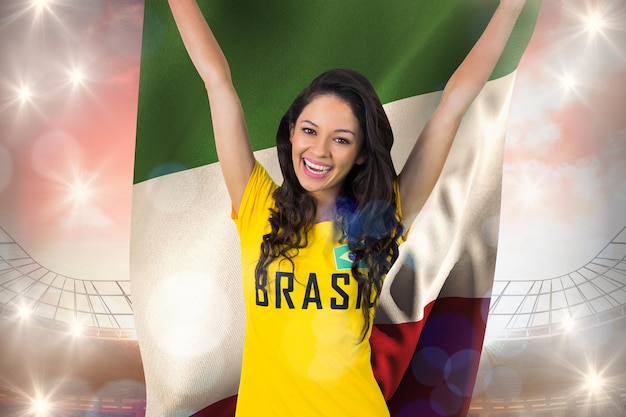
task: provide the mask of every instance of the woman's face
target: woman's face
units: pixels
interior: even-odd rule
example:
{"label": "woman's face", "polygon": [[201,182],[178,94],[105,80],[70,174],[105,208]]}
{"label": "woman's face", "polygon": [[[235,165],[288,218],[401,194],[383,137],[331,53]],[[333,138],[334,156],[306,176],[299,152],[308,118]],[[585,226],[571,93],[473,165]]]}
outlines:
{"label": "woman's face", "polygon": [[332,95],[322,95],[315,98],[305,107],[293,126],[291,126],[290,139],[292,146],[292,159],[296,175],[302,187],[320,201],[334,200],[339,194],[344,180],[354,165],[364,163],[365,157],[361,152],[363,141],[363,136],[357,119],[348,103],[342,99]]}

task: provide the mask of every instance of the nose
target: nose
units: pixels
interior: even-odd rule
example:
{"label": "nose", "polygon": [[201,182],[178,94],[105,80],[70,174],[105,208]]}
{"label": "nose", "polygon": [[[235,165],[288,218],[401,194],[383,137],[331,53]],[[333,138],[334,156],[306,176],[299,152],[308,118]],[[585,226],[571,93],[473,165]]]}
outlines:
{"label": "nose", "polygon": [[317,157],[325,157],[329,156],[330,151],[329,146],[330,140],[324,136],[320,135],[315,138],[315,139],[311,145],[311,150],[313,154]]}

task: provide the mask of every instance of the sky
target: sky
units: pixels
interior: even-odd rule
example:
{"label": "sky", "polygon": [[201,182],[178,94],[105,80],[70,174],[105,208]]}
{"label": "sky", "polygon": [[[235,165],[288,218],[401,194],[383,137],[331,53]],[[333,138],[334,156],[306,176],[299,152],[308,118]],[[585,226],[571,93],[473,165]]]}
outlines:
{"label": "sky", "polygon": [[0,226],[37,261],[55,272],[81,279],[127,279],[132,179],[143,7],[143,2],[136,0],[99,1],[95,0],[34,2],[25,0],[3,0],[0,6],[0,46],[3,58],[0,67],[0,200]]}
{"label": "sky", "polygon": [[[0,4],[0,150],[0,226],[38,262],[57,273],[80,279],[128,279],[128,259],[133,162],[143,10],[143,2],[138,0],[38,0],[3,0]],[[544,0],[533,37],[519,67],[512,101],[506,143],[500,237],[496,279],[541,279],[565,274],[587,263],[626,225],[626,53],[626,2],[619,0]]]}
{"label": "sky", "polygon": [[543,1],[534,35],[519,67],[510,112],[504,162],[501,228],[496,279],[539,279],[553,277],[573,271],[591,260],[626,224],[626,119],[623,114],[626,100],[626,2],[610,0]]}

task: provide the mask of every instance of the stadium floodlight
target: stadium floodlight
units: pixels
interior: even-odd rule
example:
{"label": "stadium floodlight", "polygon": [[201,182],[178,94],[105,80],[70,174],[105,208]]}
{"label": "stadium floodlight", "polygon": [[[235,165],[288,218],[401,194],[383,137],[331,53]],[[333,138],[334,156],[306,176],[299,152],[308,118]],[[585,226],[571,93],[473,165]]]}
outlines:
{"label": "stadium floodlight", "polygon": [[590,394],[595,394],[599,393],[602,389],[604,385],[604,381],[602,379],[600,375],[593,371],[585,376],[585,386]]}
{"label": "stadium floodlight", "polygon": [[23,103],[28,102],[30,101],[33,95],[32,90],[27,86],[22,86],[18,89],[17,93],[17,97],[19,101]]}
{"label": "stadium floodlight", "polygon": [[574,330],[575,328],[575,321],[574,319],[570,317],[566,317],[563,321],[563,331],[566,333],[568,333]]}
{"label": "stadium floodlight", "polygon": [[49,0],[33,0],[32,3],[31,2],[33,9],[34,7],[37,12],[44,10],[48,8],[48,5],[52,2]]}
{"label": "stadium floodlight", "polygon": [[78,337],[81,336],[83,330],[82,326],[78,323],[75,323],[72,325],[71,332],[74,337]]}
{"label": "stadium floodlight", "polygon": [[570,91],[575,90],[578,83],[575,77],[570,73],[567,73],[562,75],[561,80],[561,84],[564,90],[566,91]]}
{"label": "stadium floodlight", "polygon": [[32,311],[29,306],[25,305],[21,305],[18,310],[18,315],[21,319],[26,320],[31,316],[32,312]]}
{"label": "stadium floodlight", "polygon": [[83,70],[79,68],[73,68],[69,74],[70,78],[70,79],[73,85],[80,85],[84,82],[86,78],[85,74]]}
{"label": "stadium floodlight", "polygon": [[584,19],[584,26],[586,31],[591,35],[602,34],[603,30],[606,26],[605,19],[601,16],[600,12],[596,10],[593,10],[588,12]]}
{"label": "stadium floodlight", "polygon": [[32,399],[31,412],[34,416],[39,417],[45,417],[51,415],[52,407],[50,403],[46,398],[42,397],[36,397],[38,398]]}

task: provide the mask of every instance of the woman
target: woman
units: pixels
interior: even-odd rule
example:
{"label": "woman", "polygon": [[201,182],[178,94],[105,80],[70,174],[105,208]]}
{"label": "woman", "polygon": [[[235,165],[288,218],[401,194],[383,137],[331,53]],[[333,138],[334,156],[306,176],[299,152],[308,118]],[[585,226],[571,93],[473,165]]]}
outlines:
{"label": "woman", "polygon": [[462,118],[490,76],[525,2],[521,0],[502,0],[484,33],[446,85],[439,104],[418,139],[400,174],[396,175],[390,155],[393,138],[387,117],[371,84],[361,75],[351,70],[331,70],[320,75],[296,99],[279,124],[276,144],[284,182],[279,188],[254,158],[239,99],[232,83],[228,63],[194,0],[170,0],[171,9],[187,50],[205,84],[209,98],[218,157],[233,207],[233,216],[241,237],[246,327],[243,361],[236,416],[384,416],[390,414],[371,370],[369,338],[373,315],[384,277],[395,260],[402,237],[423,206],[438,179]]}

